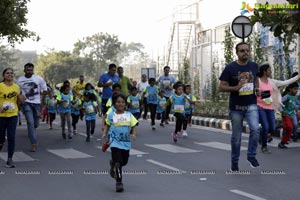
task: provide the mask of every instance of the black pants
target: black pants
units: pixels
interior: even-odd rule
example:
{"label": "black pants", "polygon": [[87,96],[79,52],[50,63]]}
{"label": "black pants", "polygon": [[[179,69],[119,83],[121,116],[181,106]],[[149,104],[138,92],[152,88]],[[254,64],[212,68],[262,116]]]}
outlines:
{"label": "black pants", "polygon": [[96,120],[86,120],[86,131],[87,137],[91,137],[89,136],[94,134]]}
{"label": "black pants", "polygon": [[50,126],[52,126],[52,122],[56,119],[56,113],[49,113],[50,119]]}
{"label": "black pants", "polygon": [[176,118],[176,119],[175,133],[177,133],[181,131],[184,121],[186,121],[186,116],[182,113],[174,113],[174,115]]}
{"label": "black pants", "polygon": [[78,123],[80,115],[77,115],[72,113],[71,115],[72,117],[72,124],[73,130],[76,130],[76,124]]}
{"label": "black pants", "polygon": [[161,123],[165,123],[164,122],[166,118],[166,111],[161,112],[163,113],[159,113],[155,114],[157,115],[157,120],[161,120]]}
{"label": "black pants", "polygon": [[118,182],[122,182],[122,167],[127,165],[126,164],[128,163],[129,155],[129,150],[120,149],[118,148],[112,147],[111,149],[112,165],[116,167],[117,173],[116,172],[117,176],[116,181]]}
{"label": "black pants", "polygon": [[151,116],[150,114],[151,117],[151,125],[155,125],[155,118],[156,112],[157,104],[150,104],[152,103],[148,104],[150,111]]}
{"label": "black pants", "polygon": [[102,99],[102,104],[101,102],[102,106],[102,114],[105,115],[108,109],[106,106],[106,104],[108,100],[109,99]]}
{"label": "black pants", "polygon": [[[166,115],[165,115],[167,120],[169,120],[169,115],[171,111],[171,106],[173,105],[169,104],[166,108]],[[169,100],[169,99],[170,98],[165,96],[167,102]]]}
{"label": "black pants", "polygon": [[190,118],[191,120],[191,114],[185,114],[185,119],[183,123],[183,130],[186,130],[187,128],[188,123],[190,123],[189,120]]}
{"label": "black pants", "polygon": [[144,111],[143,115],[143,119],[146,119],[148,111],[148,109],[147,98],[144,98],[143,103]]}

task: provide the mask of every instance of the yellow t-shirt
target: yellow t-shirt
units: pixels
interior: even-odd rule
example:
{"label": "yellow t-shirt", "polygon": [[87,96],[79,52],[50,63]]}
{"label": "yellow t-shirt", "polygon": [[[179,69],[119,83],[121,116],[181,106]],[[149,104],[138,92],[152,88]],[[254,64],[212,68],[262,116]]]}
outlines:
{"label": "yellow t-shirt", "polygon": [[0,106],[1,106],[8,109],[0,114],[0,117],[8,117],[17,116],[18,114],[17,98],[20,93],[20,89],[18,85],[16,84],[14,84],[10,86],[5,85],[2,81],[0,84]]}
{"label": "yellow t-shirt", "polygon": [[84,81],[83,83],[77,82],[75,86],[73,88],[78,94],[78,96],[81,100],[83,97],[83,91],[85,90],[85,86],[86,84]]}

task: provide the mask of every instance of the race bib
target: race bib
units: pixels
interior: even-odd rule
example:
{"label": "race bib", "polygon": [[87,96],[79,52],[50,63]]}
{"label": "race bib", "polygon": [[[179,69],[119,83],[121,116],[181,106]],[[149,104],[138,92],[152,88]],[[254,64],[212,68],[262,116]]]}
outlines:
{"label": "race bib", "polygon": [[239,92],[239,96],[242,96],[249,95],[253,94],[254,86],[254,84],[252,83],[247,83],[241,88],[240,88]]}
{"label": "race bib", "polygon": [[273,102],[271,97],[267,98],[262,99],[262,102],[267,105],[273,104],[271,103]]}
{"label": "race bib", "polygon": [[133,108],[139,108],[140,104],[139,106],[139,101],[132,101],[132,103],[131,103]]}
{"label": "race bib", "polygon": [[184,105],[174,105],[174,112],[180,113],[184,112]]}
{"label": "race bib", "polygon": [[170,87],[171,81],[169,80],[164,80],[163,83],[163,87],[166,88]]}
{"label": "race bib", "polygon": [[86,110],[86,113],[89,114],[96,112],[94,111],[94,107],[92,105],[88,105],[85,110]]}
{"label": "race bib", "polygon": [[185,103],[185,108],[190,108],[190,104],[187,100]]}
{"label": "race bib", "polygon": [[3,102],[3,108],[7,109],[6,112],[13,112],[15,109],[15,104],[11,102]]}
{"label": "race bib", "polygon": [[54,106],[55,105],[54,100],[49,100],[48,103],[49,106]]}
{"label": "race bib", "polygon": [[69,105],[69,100],[65,100],[63,103],[63,107],[68,107]]}
{"label": "race bib", "polygon": [[165,101],[161,101],[160,103],[159,101],[159,104],[161,108],[165,108],[166,106],[166,102]]}
{"label": "race bib", "polygon": [[131,119],[129,114],[115,114],[113,117],[113,122],[115,127],[124,126],[130,126],[130,123]]}

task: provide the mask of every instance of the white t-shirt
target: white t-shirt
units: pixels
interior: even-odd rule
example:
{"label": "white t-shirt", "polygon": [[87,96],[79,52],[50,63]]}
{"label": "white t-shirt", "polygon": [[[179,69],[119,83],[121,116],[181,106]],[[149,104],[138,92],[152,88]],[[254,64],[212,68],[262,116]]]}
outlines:
{"label": "white t-shirt", "polygon": [[21,92],[21,94],[25,96],[26,98],[25,102],[37,104],[39,104],[41,103],[40,94],[41,91],[47,91],[47,86],[45,81],[40,76],[36,75],[33,75],[29,78],[24,77],[26,76],[22,76],[18,78],[17,83],[19,85]]}
{"label": "white t-shirt", "polygon": [[138,86],[138,91],[141,96],[142,96],[143,93],[146,87],[150,85],[149,84],[147,80],[146,82],[139,82],[137,86]]}

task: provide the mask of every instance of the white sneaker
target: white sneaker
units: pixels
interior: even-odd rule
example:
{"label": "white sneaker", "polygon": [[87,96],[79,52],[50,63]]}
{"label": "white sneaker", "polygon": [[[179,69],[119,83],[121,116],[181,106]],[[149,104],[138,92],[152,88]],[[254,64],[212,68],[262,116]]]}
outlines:
{"label": "white sneaker", "polygon": [[187,137],[188,135],[186,131],[183,131],[182,135],[183,137]]}
{"label": "white sneaker", "polygon": [[181,131],[177,133],[177,137],[180,138],[182,138],[183,134],[183,132]]}
{"label": "white sneaker", "polygon": [[152,130],[155,130],[156,129],[155,125],[152,125]]}

